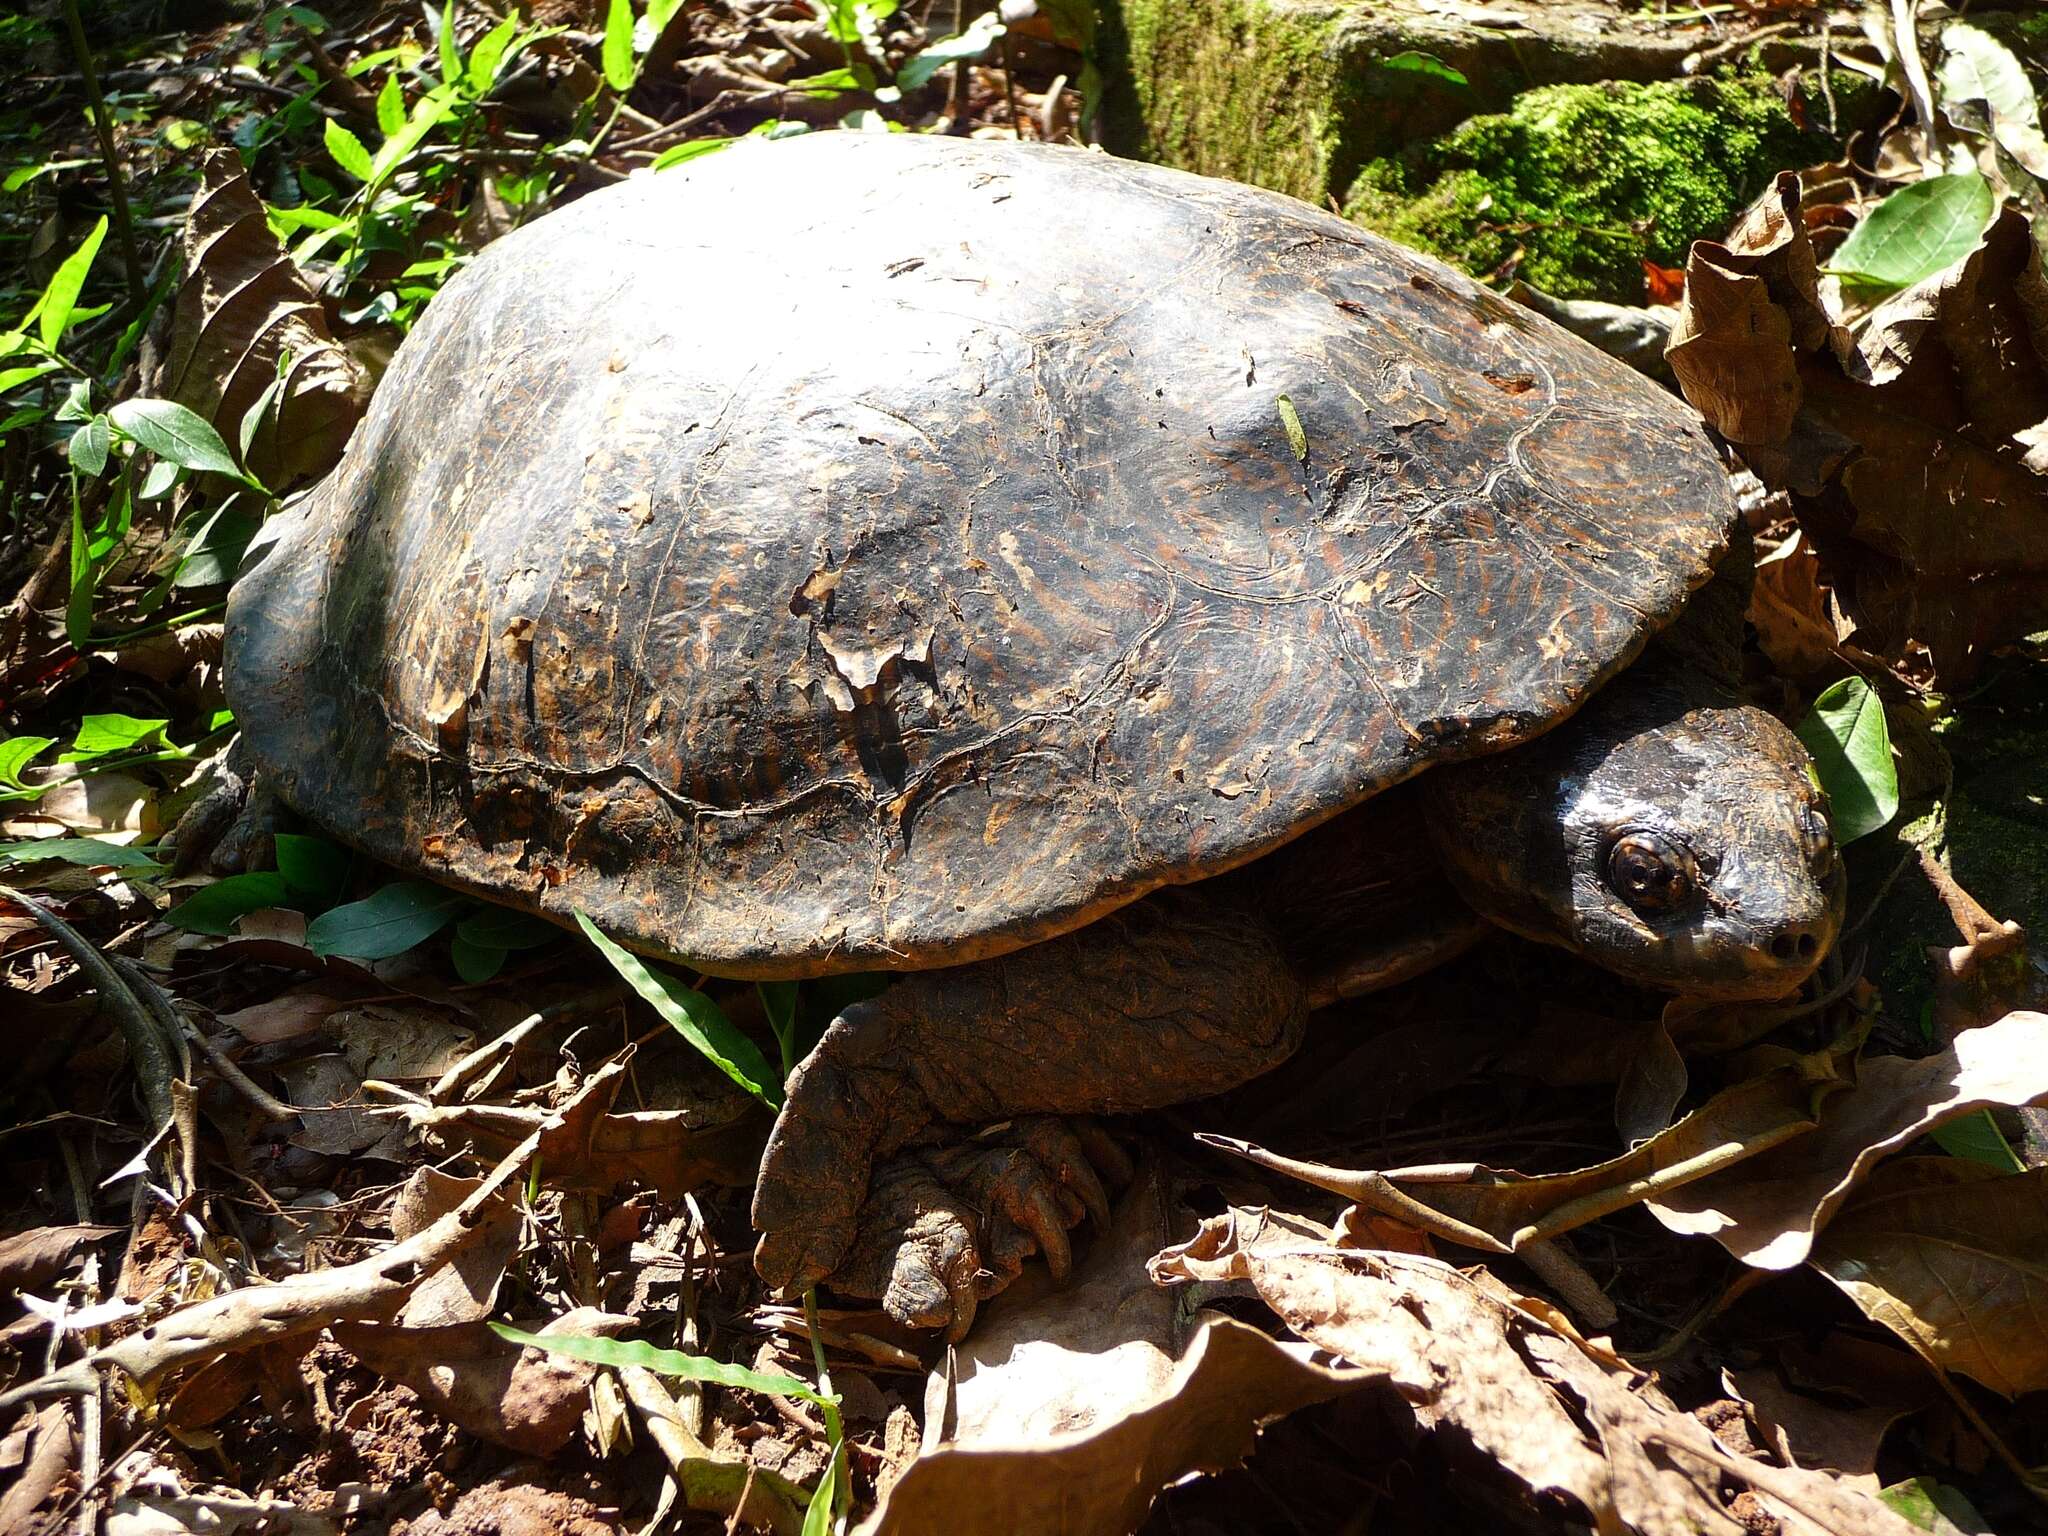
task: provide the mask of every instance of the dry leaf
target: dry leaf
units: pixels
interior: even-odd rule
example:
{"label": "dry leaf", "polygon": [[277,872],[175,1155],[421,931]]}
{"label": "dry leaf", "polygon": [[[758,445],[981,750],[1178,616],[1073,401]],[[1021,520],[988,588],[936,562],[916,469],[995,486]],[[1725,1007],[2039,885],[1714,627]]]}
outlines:
{"label": "dry leaf", "polygon": [[1772,1467],[1721,1447],[1698,1421],[1676,1408],[1651,1380],[1608,1351],[1556,1325],[1554,1309],[1518,1296],[1489,1275],[1406,1254],[1350,1251],[1276,1234],[1264,1213],[1236,1211],[1206,1222],[1195,1241],[1159,1255],[1154,1268],[1165,1279],[1248,1282],[1293,1331],[1348,1361],[1391,1378],[1423,1427],[1453,1429],[1535,1491],[1564,1494],[1586,1507],[1595,1531],[1734,1536],[1749,1529],[1722,1496],[1727,1479],[1798,1512],[1812,1529],[1857,1536],[1905,1536],[1912,1529],[1878,1504],[1819,1474]]}
{"label": "dry leaf", "polygon": [[1668,1229],[1690,1235],[1712,1235],[1745,1263],[1765,1269],[1786,1269],[1806,1260],[1817,1233],[1846,1199],[1851,1189],[1878,1161],[1946,1121],[1988,1106],[2016,1106],[2048,1100],[2048,1015],[2016,1011],[1994,1024],[1961,1033],[1946,1052],[1917,1060],[1883,1056],[1860,1062],[1855,1086],[1824,1106],[1818,1132],[1762,1157],[1656,1197],[1648,1206]]}
{"label": "dry leaf", "polygon": [[1377,1380],[1373,1374],[1315,1363],[1307,1346],[1279,1344],[1257,1329],[1210,1311],[1182,1323],[1176,1297],[1153,1286],[1145,1264],[1165,1239],[1170,1218],[1166,1185],[1156,1166],[1146,1169],[1120,1203],[1112,1230],[1098,1241],[1064,1293],[1022,1282],[986,1308],[978,1328],[958,1350],[957,1389],[948,1405],[943,1378],[933,1382],[938,1411],[927,1411],[927,1444],[891,1486],[864,1534],[944,1532],[951,1536],[1007,1536],[1020,1530],[1056,1536],[1118,1536],[1139,1526],[1159,1489],[1191,1470],[1232,1466],[1250,1452],[1258,1423]]}
{"label": "dry leaf", "polygon": [[2048,1387],[2048,1168],[2006,1175],[1988,1166],[1957,1158],[1908,1158],[1895,1161],[1871,1176],[1815,1243],[1811,1263],[1840,1287],[1866,1315],[1894,1331],[1939,1369],[1968,1376],[2008,1398]]}
{"label": "dry leaf", "polygon": [[95,1243],[128,1230],[124,1227],[85,1225],[39,1227],[0,1239],[0,1291],[17,1292],[38,1288],[65,1269],[74,1257]]}
{"label": "dry leaf", "polygon": [[1766,485],[1797,494],[1796,511],[1836,599],[1833,614],[1822,614],[1803,573],[1778,573],[1790,590],[1759,595],[1760,628],[1772,659],[1800,676],[1817,660],[1826,629],[1856,629],[1859,647],[1899,665],[1924,648],[1947,685],[1967,677],[1989,651],[2048,623],[2048,329],[2048,286],[2026,217],[2005,210],[1969,256],[1872,310],[1853,341],[1826,311],[1799,209],[1797,179],[1785,175],[1724,245],[1696,244],[1669,360],[1687,397],[1743,454]]}
{"label": "dry leaf", "polygon": [[322,474],[335,463],[368,399],[369,381],[354,358],[334,341],[321,306],[301,273],[281,249],[234,153],[219,150],[201,157],[201,179],[184,232],[185,277],[177,299],[169,348],[155,391],[207,417],[229,444],[237,442],[244,415],[285,366],[287,379],[269,419],[250,444],[247,468],[274,491]]}
{"label": "dry leaf", "polygon": [[267,1001],[219,1015],[218,1022],[227,1026],[251,1044],[267,1044],[299,1038],[315,1033],[327,1016],[345,1005],[344,1000],[314,986],[300,986]]}
{"label": "dry leaf", "polygon": [[1763,1442],[1788,1465],[1832,1473],[1868,1493],[1878,1492],[1877,1459],[1886,1433],[1909,1409],[1894,1402],[1847,1409],[1787,1386],[1775,1370],[1760,1368],[1724,1372],[1724,1386],[1747,1402]]}
{"label": "dry leaf", "polygon": [[1695,1111],[1623,1155],[1590,1167],[1557,1174],[1532,1176],[1470,1164],[1378,1171],[1343,1170],[1281,1157],[1246,1143],[1213,1135],[1199,1138],[1274,1170],[1332,1190],[1446,1240],[1487,1251],[1506,1253],[1548,1239],[1667,1190],[1676,1190],[1815,1130],[1817,1104],[1850,1084],[1845,1065],[1861,1039],[1854,1032],[1821,1051],[1795,1057],[1720,1092]]}
{"label": "dry leaf", "polygon": [[[517,1202],[503,1197],[487,1204],[477,1221],[480,1237],[459,1251],[448,1263],[426,1275],[407,1299],[396,1320],[411,1329],[440,1327],[483,1320],[495,1305],[500,1282],[517,1251],[523,1220]],[[466,1201],[481,1186],[481,1179],[450,1176],[430,1166],[421,1166],[400,1190],[391,1213],[393,1236],[402,1242],[415,1236]]]}
{"label": "dry leaf", "polygon": [[1780,545],[1757,559],[1747,616],[1771,664],[1791,679],[1803,680],[1839,667],[1838,649],[1855,628],[1831,612],[1830,593],[1822,581],[1820,561],[1802,530],[1795,529]]}

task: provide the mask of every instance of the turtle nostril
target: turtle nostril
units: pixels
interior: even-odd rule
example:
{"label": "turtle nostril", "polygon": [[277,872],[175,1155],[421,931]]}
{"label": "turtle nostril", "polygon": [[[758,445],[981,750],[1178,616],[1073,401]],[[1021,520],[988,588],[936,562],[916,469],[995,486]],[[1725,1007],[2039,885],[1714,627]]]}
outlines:
{"label": "turtle nostril", "polygon": [[1769,952],[1777,961],[1789,963],[1795,960],[1810,961],[1818,951],[1818,939],[1811,930],[1792,929],[1775,934],[1768,943]]}

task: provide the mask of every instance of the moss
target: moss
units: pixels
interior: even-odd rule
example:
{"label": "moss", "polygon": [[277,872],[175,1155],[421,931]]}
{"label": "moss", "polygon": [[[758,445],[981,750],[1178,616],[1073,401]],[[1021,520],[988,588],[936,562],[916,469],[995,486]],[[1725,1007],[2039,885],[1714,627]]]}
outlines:
{"label": "moss", "polygon": [[[1557,296],[1640,300],[1644,260],[1678,266],[1693,238],[1718,235],[1779,170],[1809,165],[1833,152],[1833,138],[1796,123],[1768,76],[1545,87],[1525,92],[1504,113],[1473,118],[1439,138],[1367,164],[1349,190],[1345,212],[1359,222],[1482,275],[1501,269],[1520,253],[1516,274]],[[1836,77],[1837,100],[1856,91],[1853,76]],[[1825,114],[1816,90],[1810,118]]]}
{"label": "moss", "polygon": [[1185,6],[1138,2],[1106,10],[1112,75],[1124,92],[1108,102],[1108,137],[1122,151],[1194,171],[1252,182],[1322,205],[1331,184],[1329,168],[1357,93],[1332,46],[1335,11],[1270,5],[1261,0],[1190,0]]}

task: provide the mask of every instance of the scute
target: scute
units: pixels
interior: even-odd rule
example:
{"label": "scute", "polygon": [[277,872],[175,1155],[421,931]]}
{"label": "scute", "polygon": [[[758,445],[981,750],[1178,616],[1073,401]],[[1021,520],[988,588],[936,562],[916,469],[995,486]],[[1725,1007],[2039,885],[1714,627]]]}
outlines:
{"label": "scute", "polygon": [[579,907],[632,943],[741,977],[955,963],[1060,932],[1155,887],[1228,869],[1437,761],[1512,746],[1560,720],[1675,613],[1721,555],[1734,507],[1711,446],[1685,407],[1626,369],[1448,270],[1285,197],[1084,152],[908,135],[821,134],[737,148],[585,199],[491,246],[439,297],[406,343],[337,471],[308,497],[231,600],[229,693],[257,761],[305,814],[391,863],[561,917]]}

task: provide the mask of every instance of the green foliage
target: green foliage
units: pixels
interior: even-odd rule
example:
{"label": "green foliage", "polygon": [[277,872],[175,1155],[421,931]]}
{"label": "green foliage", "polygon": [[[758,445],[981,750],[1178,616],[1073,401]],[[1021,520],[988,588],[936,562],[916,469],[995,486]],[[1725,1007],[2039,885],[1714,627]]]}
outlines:
{"label": "green foliage", "polygon": [[735,1027],[716,1002],[671,974],[657,970],[603,934],[585,914],[579,911],[575,918],[582,931],[631,988],[698,1051],[744,1089],[772,1108],[782,1102],[779,1083],[757,1045]]}
{"label": "green foliage", "polygon": [[319,910],[338,900],[344,892],[353,861],[348,851],[322,838],[302,834],[278,833],[274,838],[277,869],[295,897],[307,899]]}
{"label": "green foliage", "polygon": [[1875,689],[1858,676],[1836,682],[1821,693],[1796,732],[1813,759],[1815,775],[1829,798],[1835,840],[1843,846],[1883,827],[1898,813],[1899,787],[1882,701]]}
{"label": "green foliage", "polygon": [[500,1338],[552,1354],[612,1367],[637,1367],[671,1378],[745,1389],[822,1405],[840,1403],[836,1395],[825,1395],[797,1378],[757,1371],[702,1356],[690,1355],[642,1342],[572,1334],[536,1335],[494,1321],[489,1326]]}
{"label": "green foliage", "polygon": [[163,867],[142,848],[82,837],[54,837],[42,839],[0,844],[0,864],[33,864],[50,861],[58,861],[82,866],[124,868],[139,876],[159,873]]}
{"label": "green foliage", "polygon": [[472,905],[469,899],[448,888],[415,881],[402,881],[383,886],[365,899],[328,910],[307,926],[306,946],[319,955],[335,955],[364,960],[389,958],[403,953],[444,930]]}
{"label": "green foliage", "polygon": [[233,935],[237,920],[253,912],[289,905],[291,899],[290,888],[283,875],[276,872],[256,872],[226,877],[199,889],[164,916],[169,924],[193,932],[218,936]]}
{"label": "green foliage", "polygon": [[1463,73],[1432,54],[1409,49],[1378,61],[1381,68],[1418,74],[1460,87],[1468,87],[1470,82]]}
{"label": "green foliage", "polygon": [[1833,148],[1826,136],[1796,124],[1769,77],[1756,77],[1552,86],[1525,92],[1503,113],[1471,118],[1445,135],[1365,166],[1344,199],[1346,216],[1478,274],[1489,274],[1518,259],[1517,275],[1557,296],[1640,300],[1644,260],[1680,266],[1692,239],[1719,236],[1778,170],[1824,158]]}
{"label": "green foliage", "polygon": [[500,1338],[548,1353],[616,1368],[636,1367],[676,1379],[743,1389],[814,1403],[824,1410],[832,1457],[808,1505],[802,1529],[805,1536],[822,1536],[832,1528],[833,1514],[845,1491],[843,1430],[841,1426],[838,1395],[822,1392],[794,1377],[757,1371],[702,1356],[691,1355],[642,1342],[571,1334],[537,1335],[493,1321],[488,1325]]}
{"label": "green foliage", "polygon": [[1914,182],[1892,193],[1865,215],[1835,253],[1826,270],[1840,277],[1844,286],[1881,294],[1907,288],[1955,264],[1976,248],[1995,209],[1994,192],[1984,177],[1973,171]]}

